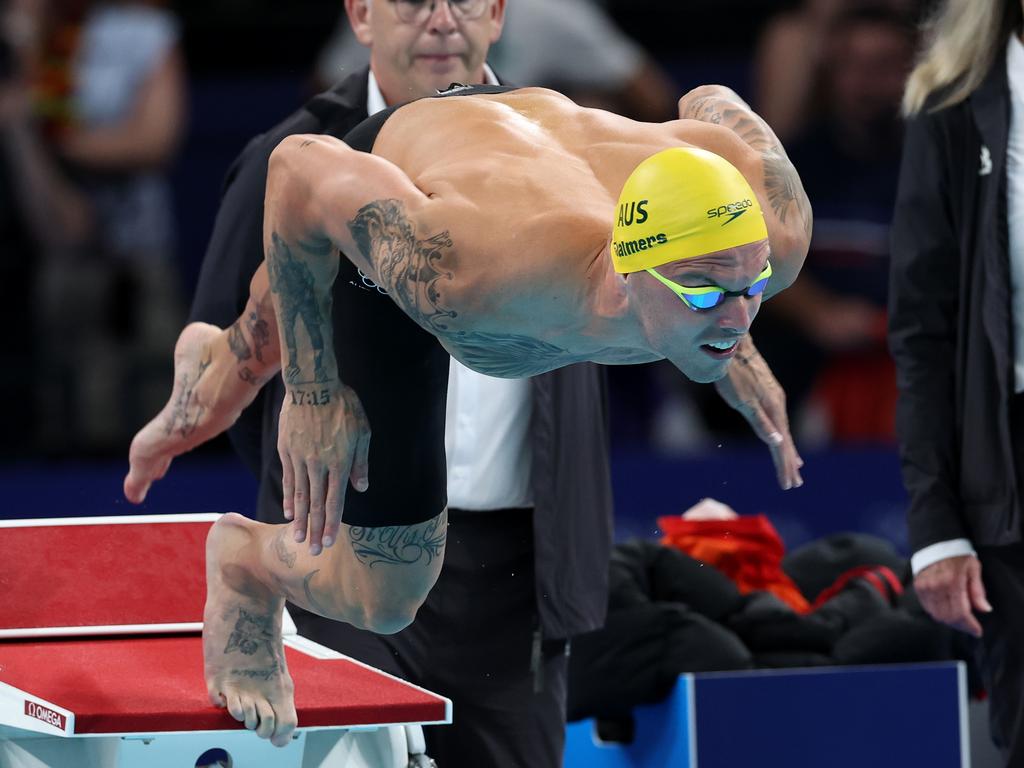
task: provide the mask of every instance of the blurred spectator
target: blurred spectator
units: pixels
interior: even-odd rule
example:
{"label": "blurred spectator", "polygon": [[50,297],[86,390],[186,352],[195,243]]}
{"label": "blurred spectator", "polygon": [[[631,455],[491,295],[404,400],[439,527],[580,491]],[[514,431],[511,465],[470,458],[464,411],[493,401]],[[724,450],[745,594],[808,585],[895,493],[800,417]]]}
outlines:
{"label": "blurred spectator", "polygon": [[642,48],[618,29],[606,13],[591,0],[515,0],[509,4],[505,33],[495,48],[494,65],[513,82],[549,87],[564,92],[579,104],[601,108],[641,120],[656,122],[678,118],[676,103],[681,93],[662,70]]}
{"label": "blurred spectator", "polygon": [[[756,55],[754,105],[783,142],[802,132],[815,116],[815,100],[821,94],[819,74],[827,59],[834,58],[835,28],[844,24],[844,16],[861,8],[873,8],[907,18],[916,18],[921,0],[805,0],[798,8],[778,14],[766,25],[758,43]],[[890,72],[875,72],[884,79],[892,78]]]}
{"label": "blurred spectator", "polygon": [[47,258],[53,258],[86,235],[91,223],[89,208],[83,196],[69,183],[51,157],[32,109],[31,84],[39,65],[45,6],[44,0],[8,0],[0,4],[0,239],[4,244],[6,258],[0,259],[0,284],[3,292],[0,301],[0,323],[8,330],[4,364],[0,370],[0,398],[11,405],[0,443],[0,455],[23,456],[31,441],[35,424],[39,346],[34,302],[39,266]]}
{"label": "blurred spectator", "polygon": [[814,231],[807,262],[795,285],[763,307],[757,340],[787,393],[800,437],[806,440],[814,434],[839,440],[892,440],[894,435],[895,373],[885,345],[885,313],[888,277],[888,230],[895,198],[901,135],[899,109],[903,84],[912,62],[915,34],[906,18],[883,7],[864,7],[840,13],[830,32],[816,88],[821,95],[821,114],[786,146],[815,208]]}
{"label": "blurred spectator", "polygon": [[668,68],[685,91],[701,83],[722,83],[730,86],[747,100],[750,55],[756,41],[767,20],[784,10],[800,4],[800,0],[689,0],[685,3],[675,3],[664,0],[593,0],[604,7],[621,29],[656,57],[660,64]]}
{"label": "blurred spectator", "polygon": [[[950,630],[927,618],[909,587],[910,566],[886,541],[861,534],[839,534],[807,545],[783,559],[783,546],[768,521],[761,516],[741,517],[727,506],[708,498],[678,518],[660,518],[659,523],[667,534],[661,543],[636,539],[617,546],[611,558],[609,608],[605,627],[574,639],[569,682],[569,717],[627,718],[634,705],[657,702],[670,693],[680,673],[705,671],[943,660],[965,655]],[[751,579],[762,583],[753,589]]]}
{"label": "blurred spectator", "polygon": [[[496,72],[509,83],[547,87],[561,91],[581,104],[613,111],[639,120],[660,121],[676,118],[677,88],[641,48],[617,29],[605,13],[590,0],[512,0],[507,7],[505,26],[501,40],[493,46],[491,60]],[[368,51],[357,43],[344,16],[320,57],[317,72],[318,83],[325,87],[368,63]]]}
{"label": "blurred spectator", "polygon": [[40,309],[45,329],[42,385],[40,391],[47,405],[41,430],[44,447],[51,451],[117,447],[129,438],[133,427],[161,403],[171,374],[167,358],[183,316],[178,277],[174,263],[174,224],[167,172],[184,128],[185,94],[184,68],[179,49],[179,26],[174,16],[156,3],[52,0],[45,68],[37,78],[37,101],[46,119],[47,134],[66,171],[90,203],[96,221],[91,236],[74,250],[47,260],[42,276]]}

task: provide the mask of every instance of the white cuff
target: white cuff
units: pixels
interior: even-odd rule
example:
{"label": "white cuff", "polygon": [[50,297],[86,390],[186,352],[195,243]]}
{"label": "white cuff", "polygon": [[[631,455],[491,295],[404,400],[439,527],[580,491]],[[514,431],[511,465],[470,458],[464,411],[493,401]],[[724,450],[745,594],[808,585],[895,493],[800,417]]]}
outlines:
{"label": "white cuff", "polygon": [[911,561],[912,571],[915,577],[924,569],[942,560],[958,556],[971,555],[977,555],[970,540],[965,538],[961,538],[936,543],[928,546],[913,554]]}

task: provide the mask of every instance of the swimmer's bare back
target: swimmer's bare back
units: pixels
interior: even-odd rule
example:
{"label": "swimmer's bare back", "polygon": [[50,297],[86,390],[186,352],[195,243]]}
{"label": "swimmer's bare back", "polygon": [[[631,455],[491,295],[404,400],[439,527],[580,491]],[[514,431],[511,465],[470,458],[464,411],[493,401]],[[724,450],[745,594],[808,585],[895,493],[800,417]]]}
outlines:
{"label": "swimmer's bare back", "polygon": [[[253,280],[253,303],[265,305],[268,276],[277,320],[286,317],[278,345],[263,352],[268,373],[281,365],[288,391],[280,424],[286,513],[303,531],[307,509],[334,510],[309,529],[311,546],[336,538],[346,479],[358,488],[366,477],[367,425],[357,395],[338,380],[331,330],[330,286],[337,272],[339,249],[390,295],[409,317],[439,338],[454,355],[475,369],[498,376],[526,376],[583,359],[612,363],[642,362],[650,353],[607,346],[602,337],[601,319],[617,310],[608,304],[620,281],[607,255],[616,197],[626,177],[642,159],[670,146],[694,145],[724,156],[745,175],[758,197],[767,222],[774,273],[767,295],[788,286],[800,270],[810,233],[810,210],[799,180],[774,134],[733,92],[718,86],[705,86],[687,93],[679,103],[681,119],[663,124],[639,123],[601,111],[581,108],[557,93],[539,89],[422,100],[400,108],[382,125],[372,154],[355,151],[330,136],[293,136],[282,142],[271,158],[265,218],[266,262]],[[307,462],[313,462],[319,479],[330,465],[330,481],[309,483],[291,493]],[[243,324],[221,347],[256,343]],[[159,445],[160,466],[192,445]],[[206,417],[230,406],[211,399],[203,404]],[[160,474],[151,472],[138,482],[146,484]]]}
{"label": "swimmer's bare back", "polygon": [[[389,162],[376,167],[359,159],[363,182],[374,174],[398,196],[373,198],[373,184],[362,183],[349,190],[348,214],[338,210],[336,220],[368,235],[360,242],[339,228],[349,258],[389,291],[402,308],[467,365],[492,376],[522,377],[585,359],[611,363],[643,361],[634,351],[614,349],[594,341],[593,314],[613,273],[606,253],[617,195],[629,174],[642,159],[670,146],[698,146],[720,154],[742,171],[759,197],[767,218],[775,277],[771,293],[790,285],[799,270],[807,246],[802,241],[810,220],[799,181],[769,129],[706,89],[699,98],[684,97],[680,108],[696,107],[711,121],[684,119],[662,124],[640,123],[600,110],[582,108],[554,91],[531,88],[502,93],[420,100],[397,110],[381,128],[372,154]],[[356,161],[329,137],[292,137],[280,151],[307,152],[306,174],[332,175]],[[400,176],[405,183],[394,185],[384,179]],[[381,237],[380,222],[393,228]]]}
{"label": "swimmer's bare back", "polygon": [[800,270],[809,239],[810,211],[799,180],[772,131],[730,90],[709,86],[689,93],[679,102],[682,119],[663,124],[638,123],[601,111],[582,108],[557,93],[541,89],[420,100],[396,110],[381,128],[371,154],[353,150],[335,138],[294,135],[283,140],[270,158],[264,222],[264,242],[281,339],[286,394],[279,430],[286,516],[303,519],[306,508],[323,510],[323,474],[328,472],[324,542],[332,540],[340,521],[339,489],[349,479],[359,444],[353,436],[331,442],[360,412],[358,396],[339,382],[331,326],[330,288],[337,274],[339,250],[388,294],[411,319],[436,336],[455,357],[480,372],[505,377],[529,376],[581,360],[624,364],[657,359],[649,347],[615,344],[629,337],[615,302],[623,292],[608,251],[616,198],[626,178],[642,159],[671,146],[695,145],[725,157],[747,178],[765,213],[775,274],[769,294],[790,285]]}
{"label": "swimmer's bare back", "polygon": [[[672,146],[696,146],[719,154],[740,169],[760,198],[767,218],[776,273],[789,271],[787,260],[801,258],[784,225],[806,213],[797,176],[775,156],[785,153],[767,127],[729,91],[711,85],[688,93],[679,106],[692,111],[690,118],[664,123],[641,123],[601,110],[583,108],[555,91],[533,88],[459,98],[423,99],[397,110],[382,127],[372,151],[397,165],[423,194],[450,206],[451,230],[471,259],[460,259],[460,277],[476,280],[494,270],[494,257],[504,268],[499,271],[529,285],[530,296],[549,280],[577,285],[592,261],[595,251],[609,241],[615,203],[627,177],[643,159]],[[724,98],[736,99],[730,110]]]}

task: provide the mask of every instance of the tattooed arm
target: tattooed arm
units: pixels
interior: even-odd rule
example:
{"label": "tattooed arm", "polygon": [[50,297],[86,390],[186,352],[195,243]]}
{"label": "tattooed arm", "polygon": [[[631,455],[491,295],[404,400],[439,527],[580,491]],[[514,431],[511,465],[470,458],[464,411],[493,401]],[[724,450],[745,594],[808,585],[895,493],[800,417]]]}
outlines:
{"label": "tattooed arm", "polygon": [[[679,100],[679,117],[717,125],[728,129],[730,133],[718,132],[707,134],[709,149],[727,158],[744,173],[759,198],[768,227],[774,275],[766,291],[766,299],[792,284],[801,268],[809,245],[812,226],[811,207],[797,172],[771,128],[733,91],[723,86],[707,85],[691,90]],[[747,151],[738,154],[734,137],[738,137]]]}
{"label": "tattooed arm", "polygon": [[367,275],[380,284],[377,267],[357,245],[349,224],[361,209],[379,199],[396,199],[412,209],[426,199],[397,167],[382,158],[350,149],[342,142],[329,136],[290,136],[277,146],[269,162],[264,222],[266,265],[276,314],[286,394],[280,420],[278,447],[282,463],[285,518],[293,519],[295,540],[303,541],[308,533],[310,552],[316,554],[337,539],[348,481],[361,492],[367,488],[370,428],[357,394],[339,380],[332,325],[332,287],[338,272],[339,251],[344,252]]}
{"label": "tattooed arm", "polygon": [[[729,132],[707,129],[708,148],[727,158],[742,171],[758,195],[768,228],[774,274],[766,291],[767,298],[790,286],[797,276],[806,256],[811,234],[812,216],[810,205],[799,178],[774,132],[750,107],[731,90],[721,86],[702,86],[687,93],[679,102],[680,118],[701,121],[726,128]],[[787,416],[785,393],[748,335],[743,341],[726,377],[716,382],[716,389],[726,402],[744,417],[761,440],[769,447],[780,487],[788,489],[803,485],[800,470],[803,464],[793,441]]]}

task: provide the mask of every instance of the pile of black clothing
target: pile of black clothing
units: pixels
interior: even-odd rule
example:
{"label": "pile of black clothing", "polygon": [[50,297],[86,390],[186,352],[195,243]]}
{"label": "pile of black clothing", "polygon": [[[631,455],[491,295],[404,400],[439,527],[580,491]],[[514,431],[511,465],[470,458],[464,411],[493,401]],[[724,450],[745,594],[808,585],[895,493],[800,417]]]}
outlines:
{"label": "pile of black clothing", "polygon": [[[826,598],[811,613],[800,614],[768,591],[743,594],[724,573],[676,549],[653,541],[635,540],[616,546],[611,562],[608,615],[604,628],[572,639],[569,676],[568,720],[627,718],[633,706],[661,701],[670,693],[681,673],[754,669],[936,661],[969,657],[969,649],[958,633],[934,622],[924,611],[914,595],[909,564],[883,539],[861,534],[838,534],[802,547],[785,557],[781,566],[811,604],[824,593]],[[856,577],[843,579],[835,590],[837,579],[852,572]]]}

